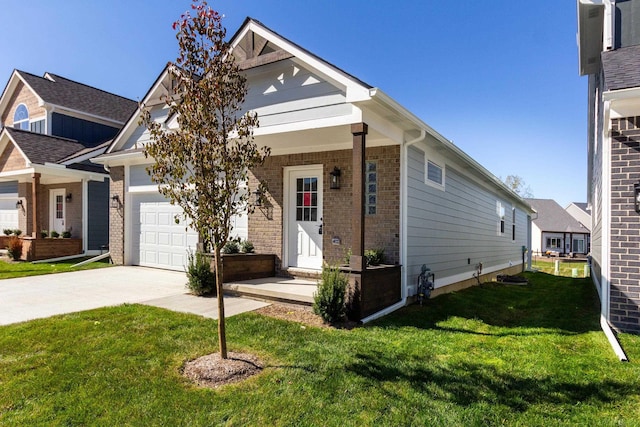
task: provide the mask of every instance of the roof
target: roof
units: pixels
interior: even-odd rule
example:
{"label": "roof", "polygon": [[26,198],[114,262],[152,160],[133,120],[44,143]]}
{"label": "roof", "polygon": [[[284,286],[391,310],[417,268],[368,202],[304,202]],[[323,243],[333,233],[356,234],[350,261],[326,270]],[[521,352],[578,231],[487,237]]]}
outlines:
{"label": "roof", "polygon": [[550,199],[524,199],[538,212],[538,217],[532,221],[541,231],[550,232],[588,233],[590,231],[583,226],[554,200]]}
{"label": "roof", "polygon": [[8,133],[31,163],[41,164],[50,163],[56,163],[86,148],[83,145],[76,141],[64,138],[50,136],[23,130],[6,127],[3,129]]}
{"label": "roof", "polygon": [[117,95],[46,72],[43,78],[20,70],[15,70],[44,102],[74,110],[124,123],[137,107],[137,102],[127,98]]}
{"label": "roof", "polygon": [[604,73],[605,90],[609,91],[616,90],[640,87],[640,45],[622,48],[602,53],[602,62]]}
{"label": "roof", "polygon": [[588,203],[580,202],[572,202],[572,204],[579,208],[586,213],[590,215],[590,210],[588,210]]}

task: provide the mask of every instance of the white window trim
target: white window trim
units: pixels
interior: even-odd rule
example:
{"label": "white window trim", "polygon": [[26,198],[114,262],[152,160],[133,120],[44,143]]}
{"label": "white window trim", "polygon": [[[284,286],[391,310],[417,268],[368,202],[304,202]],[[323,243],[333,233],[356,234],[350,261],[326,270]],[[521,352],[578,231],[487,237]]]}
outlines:
{"label": "white window trim", "polygon": [[[30,113],[28,107],[23,103],[18,104],[18,105],[14,111],[14,114],[12,119],[13,121],[12,127],[15,128],[16,124],[21,123],[19,124],[26,123],[27,125],[27,129],[25,130],[30,130],[30,124],[31,122],[30,117]],[[15,119],[15,115],[17,111],[20,106],[24,106],[27,112],[27,118],[16,121]],[[24,130],[21,125],[18,129]]]}
{"label": "white window trim", "polygon": [[[443,191],[445,190],[446,178],[446,165],[444,162],[440,162],[430,158],[425,152],[424,161],[424,180],[425,184]],[[433,181],[428,178],[428,171],[429,163],[430,163],[437,167],[441,169],[442,182],[438,183]]]}

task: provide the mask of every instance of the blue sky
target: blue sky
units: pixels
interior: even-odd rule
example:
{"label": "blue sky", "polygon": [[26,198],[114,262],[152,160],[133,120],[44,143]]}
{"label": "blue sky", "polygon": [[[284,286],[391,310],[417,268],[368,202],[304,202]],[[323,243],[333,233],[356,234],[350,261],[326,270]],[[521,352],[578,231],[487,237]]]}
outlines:
{"label": "blue sky", "polygon": [[[586,78],[578,75],[576,39],[576,10],[574,1],[540,0],[533,2],[506,0],[462,0],[455,2],[428,0],[377,1],[365,0],[320,1],[222,0],[209,3],[224,15],[229,37],[249,15],[278,33],[373,86],[379,87],[502,179],[511,174],[522,176],[537,198],[553,198],[564,207],[572,201],[586,201]],[[38,75],[48,71],[137,100],[142,98],[168,60],[174,60],[177,50],[171,23],[191,6],[187,0],[56,0],[2,0],[3,36],[0,40],[0,84],[6,84],[14,67]]]}

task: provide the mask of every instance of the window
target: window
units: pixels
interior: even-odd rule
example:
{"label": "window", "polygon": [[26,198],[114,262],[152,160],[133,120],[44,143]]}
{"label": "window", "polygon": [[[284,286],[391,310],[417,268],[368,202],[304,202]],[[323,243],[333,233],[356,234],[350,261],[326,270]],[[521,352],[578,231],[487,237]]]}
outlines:
{"label": "window", "polygon": [[516,209],[514,208],[512,208],[512,240],[515,241],[516,237]]}
{"label": "window", "polygon": [[497,213],[499,218],[499,222],[498,226],[500,235],[504,234],[505,230],[505,210],[504,206],[502,206],[501,202],[498,201],[496,205],[497,205]]}
{"label": "window", "polygon": [[561,247],[561,239],[559,238],[547,238],[547,249],[551,248],[554,249],[560,249]]}
{"label": "window", "polygon": [[296,183],[296,221],[318,221],[318,183],[316,177],[309,177],[307,178],[297,178]]}
{"label": "window", "polygon": [[23,104],[20,104],[16,109],[13,120],[13,128],[20,129],[29,130],[29,115],[27,107]]}
{"label": "window", "polygon": [[43,119],[41,120],[35,121],[30,123],[30,131],[36,133],[45,134],[45,120]]}
{"label": "window", "polygon": [[377,162],[373,161],[366,161],[365,188],[365,211],[367,215],[375,215],[377,212]]}
{"label": "window", "polygon": [[428,160],[426,170],[426,177],[427,183],[431,183],[435,184],[439,186],[443,186],[443,168],[437,164],[432,161]]}

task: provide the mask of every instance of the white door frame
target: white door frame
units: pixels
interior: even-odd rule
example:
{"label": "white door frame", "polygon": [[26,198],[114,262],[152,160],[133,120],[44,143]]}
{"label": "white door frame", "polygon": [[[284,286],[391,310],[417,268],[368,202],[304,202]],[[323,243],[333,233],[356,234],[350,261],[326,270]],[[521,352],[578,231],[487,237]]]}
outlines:
{"label": "white door frame", "polygon": [[[49,196],[49,233],[53,230],[55,230],[54,226],[56,213],[56,201],[55,199],[57,195],[62,195],[62,230],[58,231],[60,234],[67,229],[66,220],[66,188],[58,188],[56,189],[50,189]],[[40,232],[40,230],[36,230],[35,232]]]}
{"label": "white door frame", "polygon": [[[323,164],[314,164],[312,165],[304,165],[284,167],[283,176],[283,260],[282,268],[288,268],[290,264],[290,250],[289,243],[291,219],[290,216],[290,209],[292,201],[290,197],[290,181],[291,173],[304,171],[315,172],[319,172],[318,176],[321,183],[323,180]],[[322,192],[319,192],[319,197],[323,197]],[[322,218],[323,214],[320,215]]]}

